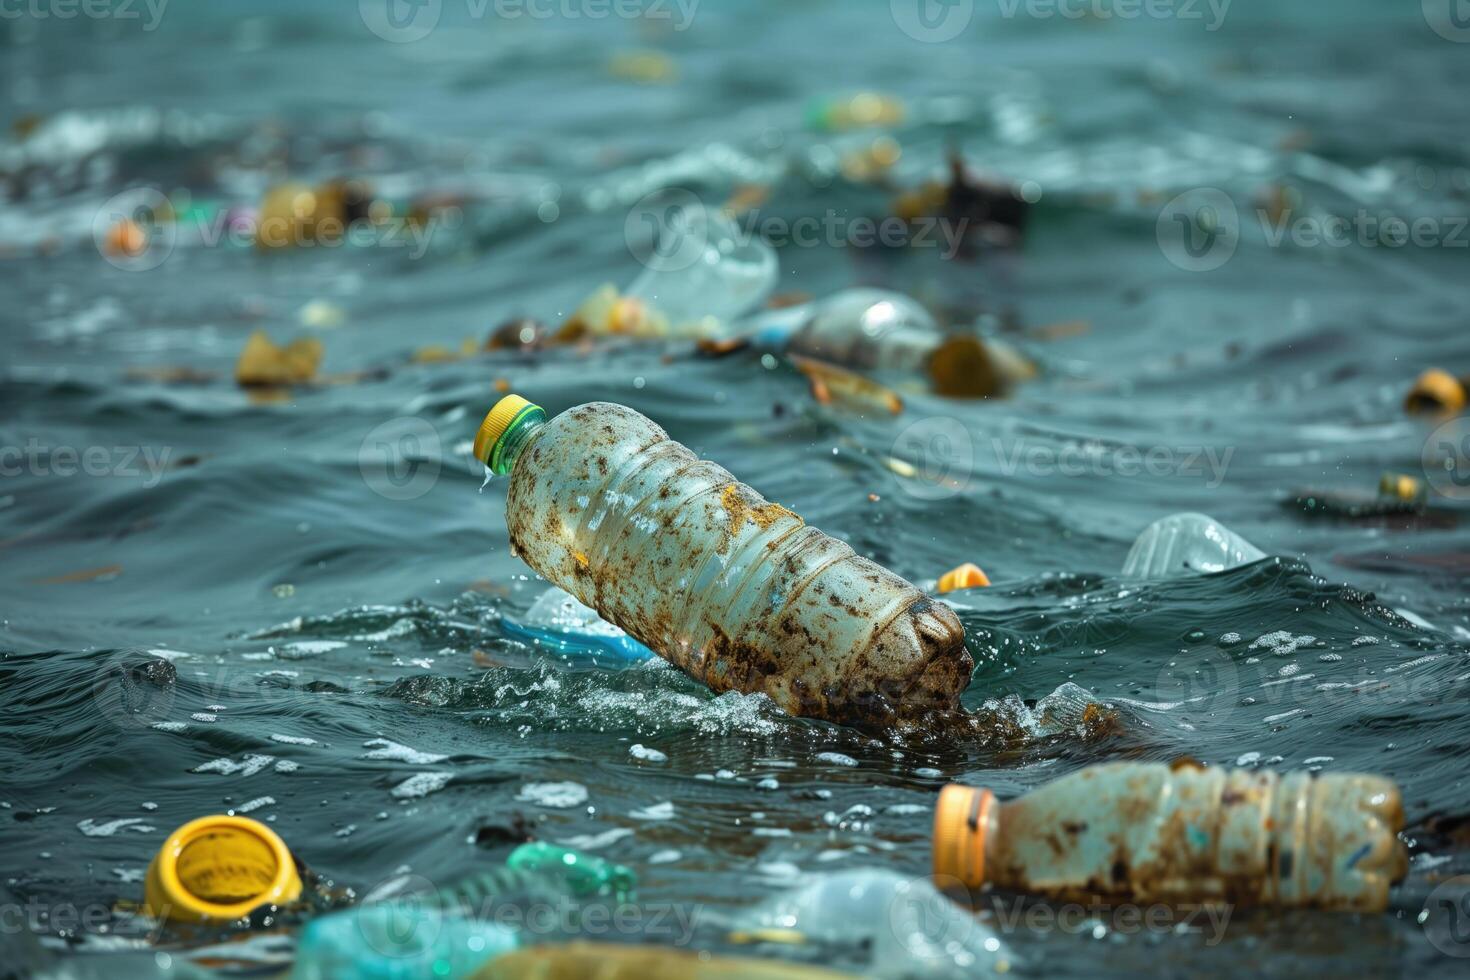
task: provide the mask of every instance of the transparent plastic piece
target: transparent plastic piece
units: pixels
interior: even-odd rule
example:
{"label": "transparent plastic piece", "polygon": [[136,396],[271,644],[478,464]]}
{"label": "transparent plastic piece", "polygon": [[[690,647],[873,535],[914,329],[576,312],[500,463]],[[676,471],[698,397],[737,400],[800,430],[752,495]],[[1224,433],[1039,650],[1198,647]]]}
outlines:
{"label": "transparent plastic piece", "polygon": [[1170,578],[1221,572],[1260,560],[1267,556],[1252,544],[1214,519],[1200,513],[1179,513],[1157,520],[1140,534],[1127,555],[1122,570],[1122,577],[1133,579]]}
{"label": "transparent plastic piece", "polygon": [[857,723],[889,724],[955,708],[973,667],[954,611],[835,539],[805,525],[796,514],[763,498],[716,464],[699,459],[644,416],[621,405],[594,403],[570,409],[545,423],[514,461],[507,498],[507,522],[513,549],[535,570],[715,692],[764,693],[789,713]]}
{"label": "transparent plastic piece", "polygon": [[774,252],[760,237],[745,233],[728,215],[693,202],[669,211],[645,270],[627,289],[625,295],[643,301],[668,320],[672,334],[710,336],[726,334],[737,319],[762,305],[775,287],[779,273]]}

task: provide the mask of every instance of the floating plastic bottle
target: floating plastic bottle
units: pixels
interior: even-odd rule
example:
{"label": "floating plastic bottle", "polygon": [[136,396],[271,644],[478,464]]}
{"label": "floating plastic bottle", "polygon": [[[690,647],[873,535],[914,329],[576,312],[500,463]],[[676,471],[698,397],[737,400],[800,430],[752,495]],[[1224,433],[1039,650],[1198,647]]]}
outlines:
{"label": "floating plastic bottle", "polygon": [[1052,782],[1013,801],[1000,803],[989,790],[951,784],[942,791],[935,813],[933,858],[936,877],[957,879],[972,889],[984,884],[1063,897],[1104,896],[1135,901],[1195,902],[1373,911],[1385,909],[1390,885],[1406,874],[1407,854],[1396,836],[1404,821],[1400,793],[1392,781],[1372,775],[1291,773],[1205,768],[1195,764],[1114,763],[1090,767]]}
{"label": "floating plastic bottle", "polygon": [[821,942],[844,948],[864,948],[870,956],[864,975],[882,977],[967,978],[1010,969],[1014,957],[991,929],[970,912],[938,891],[929,881],[879,869],[862,869],[815,876],[812,882],[765,901],[737,917],[730,937],[738,941],[758,941],[764,938]]}
{"label": "floating plastic bottle", "polygon": [[432,903],[409,898],[374,902],[310,921],[302,932],[291,980],[417,980],[428,977],[450,980],[467,977],[492,958],[517,948],[518,935],[506,926],[438,908]]}
{"label": "floating plastic bottle", "polygon": [[1003,394],[1018,382],[1035,376],[1035,367],[1009,346],[968,334],[946,332],[921,305],[904,294],[881,289],[857,288],[842,291],[821,301],[763,314],[748,325],[754,343],[856,370],[903,374],[926,378],[935,393],[952,397],[989,397]]}
{"label": "floating plastic bottle", "polygon": [[1135,541],[1124,562],[1121,575],[1125,578],[1175,578],[1191,575],[1217,573],[1257,561],[1265,557],[1264,553],[1243,538],[1212,518],[1198,513],[1179,513],[1157,520],[1143,531]]}
{"label": "floating plastic bottle", "polygon": [[620,663],[637,663],[656,656],[648,647],[629,636],[626,632],[600,618],[596,611],[585,605],[563,589],[554,586],[542,593],[520,621],[507,618],[502,619],[502,628],[509,634],[523,641],[565,655],[608,659]]}
{"label": "floating plastic bottle", "polygon": [[631,898],[636,888],[637,880],[635,873],[625,866],[613,863],[594,855],[543,842],[531,842],[519,846],[507,857],[507,868],[535,872],[557,878],[565,883],[571,895],[579,897],[611,897],[621,901]]}
{"label": "floating plastic bottle", "polygon": [[849,722],[887,724],[917,721],[930,712],[954,710],[973,666],[959,621],[951,609],[742,484],[716,464],[700,460],[650,420],[626,407],[601,402],[577,406],[553,418],[518,396],[507,396],[489,413],[475,441],[475,454],[495,473],[510,474],[506,518],[512,547],[531,567],[714,691],[763,692],[789,713]]}
{"label": "floating plastic bottle", "polygon": [[840,980],[848,975],[818,967],[750,957],[725,957],[662,946],[575,942],[563,945],[532,947],[518,950],[496,958],[475,975],[474,980],[559,980],[563,978],[596,978],[600,980]]}

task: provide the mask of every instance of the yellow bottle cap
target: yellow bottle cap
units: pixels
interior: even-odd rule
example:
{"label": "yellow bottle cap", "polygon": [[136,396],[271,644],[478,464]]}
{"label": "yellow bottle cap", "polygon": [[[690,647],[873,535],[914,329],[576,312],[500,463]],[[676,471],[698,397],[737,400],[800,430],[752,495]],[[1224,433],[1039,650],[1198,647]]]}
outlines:
{"label": "yellow bottle cap", "polygon": [[473,451],[477,460],[488,464],[489,454],[495,444],[527,410],[541,410],[520,395],[510,394],[499,400],[486,416],[481,425],[474,442]]}
{"label": "yellow bottle cap", "polygon": [[1422,373],[1414,383],[1405,400],[1405,410],[1411,414],[1422,414],[1448,416],[1458,413],[1465,407],[1467,399],[1465,388],[1461,381],[1443,369],[1429,369]]}
{"label": "yellow bottle cap", "polygon": [[994,795],[990,790],[959,784],[952,784],[943,788],[936,804],[933,834],[933,876],[937,879],[955,879],[970,888],[977,888],[985,882],[985,847],[989,824],[989,810],[994,804]]}
{"label": "yellow bottle cap", "polygon": [[211,815],[190,822],[173,831],[150,864],[145,881],[145,907],[151,916],[183,922],[226,922],[239,919],[263,904],[286,904],[298,898],[303,887],[291,854],[283,840],[264,824],[241,816]]}

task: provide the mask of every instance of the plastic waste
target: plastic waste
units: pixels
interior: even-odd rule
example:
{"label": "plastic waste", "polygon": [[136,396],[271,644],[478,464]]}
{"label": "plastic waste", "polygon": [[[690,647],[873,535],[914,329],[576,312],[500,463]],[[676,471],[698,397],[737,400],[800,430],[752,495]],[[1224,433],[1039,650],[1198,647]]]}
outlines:
{"label": "plastic waste", "polygon": [[1464,409],[1467,399],[1464,382],[1442,369],[1428,369],[1415,380],[1405,400],[1404,407],[1406,412],[1413,415],[1426,415],[1446,417],[1456,414]]}
{"label": "plastic waste", "polygon": [[930,712],[954,710],[973,669],[961,625],[953,610],[735,480],[724,468],[698,458],[649,419],[626,407],[607,403],[581,404],[549,420],[542,409],[513,394],[492,408],[475,440],[474,453],[496,474],[510,474],[506,518],[513,550],[529,565],[713,691],[764,692],[788,713],[870,724],[914,723]]}
{"label": "plastic waste", "polygon": [[283,840],[266,825],[242,816],[212,815],[186,823],[168,837],[147,869],[145,884],[145,910],[152,916],[176,921],[225,923],[240,919],[262,905],[284,905],[298,898],[303,887],[293,857]]}
{"label": "plastic waste", "polygon": [[972,588],[986,587],[991,584],[987,575],[976,565],[972,563],[965,563],[941,575],[936,586],[936,592],[941,595],[956,591]]}
{"label": "plastic waste", "polygon": [[317,338],[299,338],[284,346],[277,346],[264,331],[257,330],[249,336],[237,362],[235,371],[237,383],[244,387],[298,384],[308,382],[315,377],[324,353],[324,345]]}
{"label": "plastic waste", "polygon": [[598,856],[543,842],[531,842],[519,846],[507,857],[507,868],[536,872],[552,877],[564,882],[570,894],[577,897],[610,897],[622,901],[632,897],[636,888],[637,880],[635,873],[628,867],[608,861]]}
{"label": "plastic waste", "polygon": [[662,946],[575,942],[563,945],[524,948],[496,958],[474,975],[474,980],[559,980],[563,978],[596,978],[600,980],[765,980],[837,980],[848,975],[818,967],[749,957],[725,957]]}
{"label": "plastic waste", "polygon": [[626,297],[646,303],[667,323],[664,333],[680,336],[712,337],[727,333],[732,322],[761,305],[775,288],[779,273],[774,252],[760,237],[744,234],[736,223],[721,211],[694,204],[671,210],[652,255],[647,259],[645,271],[626,289]]}
{"label": "plastic waste", "polygon": [[371,903],[315,919],[306,925],[301,934],[292,980],[417,980],[424,977],[451,979],[467,977],[488,961],[517,947],[518,935],[504,925],[441,909],[430,903],[406,898]]}
{"label": "plastic waste", "polygon": [[617,627],[601,619],[595,611],[561,588],[553,586],[545,591],[533,604],[520,621],[503,617],[501,624],[506,633],[524,642],[546,648],[563,655],[601,656],[620,662],[639,662],[655,657],[653,651]]}
{"label": "plastic waste", "polygon": [[984,884],[1063,897],[1108,896],[1139,901],[1224,902],[1247,905],[1381,911],[1387,906],[1389,887],[1407,872],[1406,850],[1396,836],[1404,820],[1399,790],[1391,781],[1374,775],[1234,770],[1179,764],[1113,763],[1088,767],[1003,804],[988,790],[954,784],[943,789],[934,815],[934,875],[956,878],[972,889]]}
{"label": "plastic waste", "polygon": [[965,978],[1009,970],[1014,957],[993,931],[968,910],[938,891],[930,881],[880,869],[860,869],[816,876],[812,882],[766,900],[736,918],[734,939],[757,939],[789,930],[793,938],[867,950],[871,958],[863,974],[880,977],[944,977]]}
{"label": "plastic waste", "polygon": [[1189,575],[1217,573],[1257,561],[1265,557],[1265,553],[1214,519],[1200,513],[1179,513],[1162,518],[1147,527],[1136,539],[1123,564],[1122,577],[1135,579],[1184,577]]}
{"label": "plastic waste", "polygon": [[1379,486],[1379,495],[1393,500],[1416,504],[1425,502],[1427,493],[1424,481],[1411,475],[1391,472],[1381,475]]}
{"label": "plastic waste", "polygon": [[1003,394],[1016,384],[1035,376],[1035,367],[1010,345],[968,334],[945,332],[922,305],[902,293],[878,289],[860,288],[845,290],[823,300],[762,314],[749,325],[754,344],[857,370],[889,372],[925,377],[936,394],[954,397],[989,397]]}

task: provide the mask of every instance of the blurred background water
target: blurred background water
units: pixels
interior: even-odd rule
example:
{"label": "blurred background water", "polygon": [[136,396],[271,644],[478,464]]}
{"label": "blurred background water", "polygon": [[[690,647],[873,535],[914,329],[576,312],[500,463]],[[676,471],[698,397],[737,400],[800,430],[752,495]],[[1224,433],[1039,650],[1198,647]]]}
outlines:
{"label": "blurred background water", "polygon": [[[118,4],[66,18],[56,2],[9,8],[0,22],[0,82],[9,132],[0,143],[1,445],[8,447],[0,493],[0,880],[24,900],[107,904],[140,896],[142,870],[170,828],[230,807],[269,821],[313,869],[361,892],[403,867],[436,880],[504,856],[479,830],[523,815],[540,837],[582,845],[639,869],[646,897],[735,908],[818,871],[872,866],[923,874],[934,791],[954,779],[1016,793],[1080,765],[1117,757],[1381,772],[1403,785],[1415,863],[1394,909],[1382,917],[1237,914],[1219,945],[1202,929],[1134,936],[1105,922],[1006,937],[1044,972],[1419,970],[1447,963],[1414,921],[1435,880],[1470,865],[1451,828],[1466,811],[1467,544],[1457,500],[1435,496],[1431,514],[1355,521],[1305,515],[1282,503],[1294,492],[1373,488],[1383,470],[1417,473],[1433,426],[1402,413],[1403,394],[1423,367],[1464,369],[1470,157],[1463,123],[1470,34],[1447,3],[1173,3],[1152,17],[1125,3],[928,5],[830,0],[664,3],[628,19],[571,1],[513,17],[502,6],[432,0],[384,20],[384,3]],[[759,697],[715,696],[661,663],[620,670],[545,657],[501,629],[545,588],[507,549],[503,480],[485,485],[468,445],[500,381],[554,413],[588,400],[620,401],[862,553],[925,585],[961,561],[980,562],[996,585],[956,596],[978,666],[965,703],[994,721],[994,736],[963,743],[866,734],[785,716]],[[629,283],[642,269],[626,232],[637,201],[679,187],[715,204],[759,185],[764,215],[842,221],[888,214],[892,190],[942,176],[949,148],[1034,202],[1022,244],[948,259],[936,248],[778,247],[782,290],[822,296],[855,284],[894,288],[1027,348],[1044,371],[1008,400],[956,401],[908,390],[901,415],[817,403],[798,371],[754,353],[711,359],[675,342],[414,360],[521,315],[559,323],[600,283]],[[93,225],[141,187],[187,202],[253,203],[274,183],[362,177],[387,197],[448,194],[464,204],[420,244],[258,250],[179,236],[156,265],[105,260]],[[1277,558],[1218,576],[1155,585],[1117,577],[1131,539],[1157,516],[1207,511]],[[233,383],[235,360],[252,330],[322,340],[325,375],[354,378],[266,399]],[[1427,218],[1434,233],[1421,243],[1271,241],[1282,200],[1292,215]],[[902,119],[836,133],[813,125],[813,106],[878,91],[903,104]],[[1171,218],[1203,195],[1234,215],[1224,251],[1187,248]],[[53,938],[96,952],[139,941],[120,921],[111,930],[47,928]],[[880,138],[901,149],[880,187],[851,171]],[[917,479],[891,462],[912,444],[934,448],[943,481]],[[140,655],[170,661],[177,675],[140,689],[127,669]],[[1109,724],[1074,722],[1089,699],[1109,705]]]}

